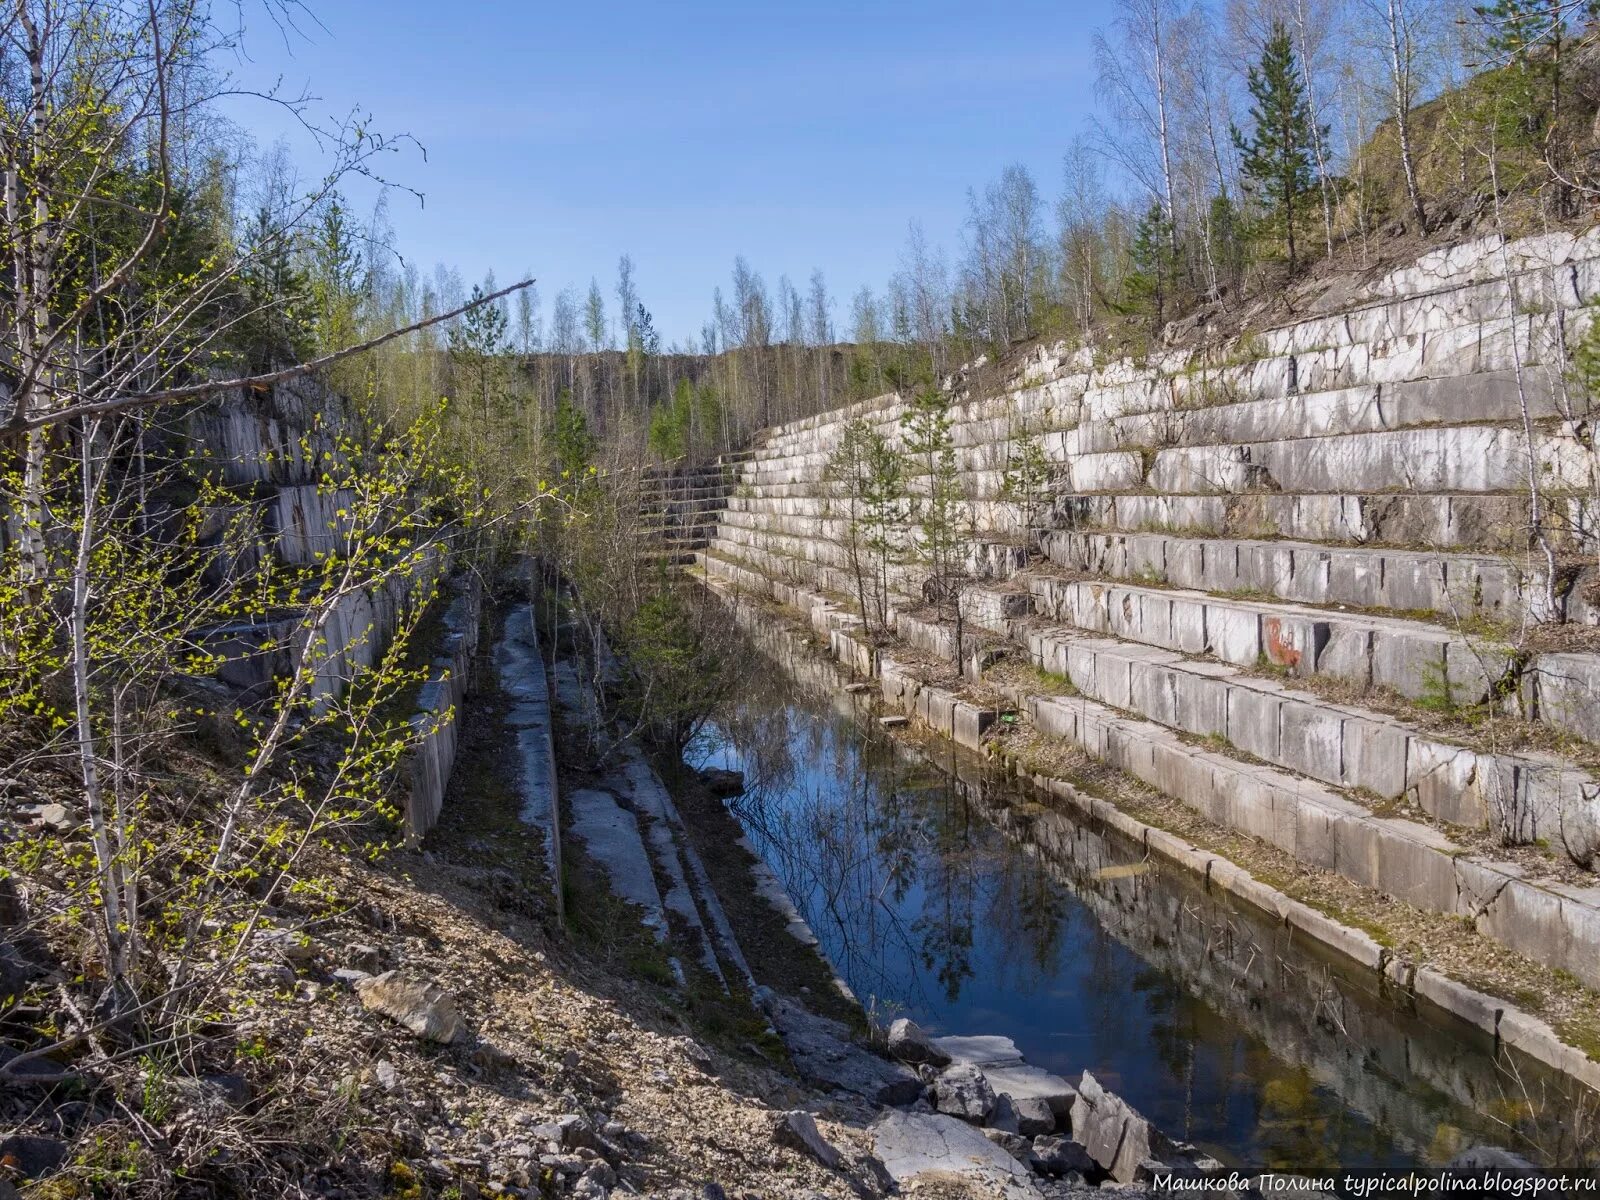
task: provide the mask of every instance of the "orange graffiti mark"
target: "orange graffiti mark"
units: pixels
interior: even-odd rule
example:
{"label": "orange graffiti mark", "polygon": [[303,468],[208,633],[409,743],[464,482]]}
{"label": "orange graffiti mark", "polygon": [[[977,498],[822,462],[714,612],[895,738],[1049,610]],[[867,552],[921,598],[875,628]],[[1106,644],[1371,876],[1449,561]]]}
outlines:
{"label": "orange graffiti mark", "polygon": [[1294,646],[1293,641],[1284,638],[1281,619],[1276,617],[1266,617],[1263,622],[1265,650],[1269,660],[1281,666],[1292,669],[1298,666],[1301,660],[1302,652]]}

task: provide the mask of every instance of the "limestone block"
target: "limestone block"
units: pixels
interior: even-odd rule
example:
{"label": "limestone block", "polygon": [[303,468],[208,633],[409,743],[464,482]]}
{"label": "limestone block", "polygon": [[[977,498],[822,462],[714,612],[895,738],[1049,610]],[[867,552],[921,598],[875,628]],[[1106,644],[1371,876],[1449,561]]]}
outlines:
{"label": "limestone block", "polygon": [[1147,781],[1165,794],[1178,797],[1209,819],[1222,824],[1229,824],[1229,798],[1233,785],[1219,773],[1210,756],[1196,754],[1193,748],[1175,740],[1156,744],[1152,752],[1152,775]]}
{"label": "limestone block", "polygon": [[1585,983],[1591,987],[1600,986],[1600,889],[1556,886],[1552,889],[1562,895],[1562,916],[1566,931],[1569,949],[1567,967]]}
{"label": "limestone block", "polygon": [[1250,607],[1221,603],[1211,603],[1204,606],[1203,619],[1206,650],[1224,661],[1253,666],[1263,654],[1262,624],[1260,614]]}
{"label": "limestone block", "polygon": [[[1523,880],[1512,878],[1474,922],[1480,931],[1546,965],[1570,969],[1573,959],[1570,953],[1572,931],[1567,922],[1562,897]],[[1591,947],[1588,956],[1591,963],[1596,960]]]}
{"label": "limestone block", "polygon": [[[1345,857],[1348,852],[1346,840],[1347,826],[1359,825],[1366,814],[1355,806],[1325,791],[1319,795],[1308,785],[1300,789],[1299,802],[1295,809],[1296,837],[1293,852],[1298,859],[1313,865],[1346,873]],[[1366,847],[1357,845],[1356,850],[1363,855]]]}
{"label": "limestone block", "polygon": [[1269,759],[1331,784],[1343,782],[1343,765],[1344,721],[1341,713],[1325,705],[1286,699],[1279,706],[1279,751]]}
{"label": "limestone block", "polygon": [[[1330,675],[1349,680],[1363,688],[1370,686],[1373,674],[1375,631],[1369,626],[1346,622],[1314,621],[1302,626],[1292,626],[1295,638],[1293,649],[1298,656],[1297,661],[1281,663],[1297,675],[1319,674]],[[1270,638],[1267,653],[1270,662],[1278,660]],[[1263,618],[1264,627],[1270,618]]]}
{"label": "limestone block", "polygon": [[1386,893],[1426,911],[1450,913],[1455,910],[1457,895],[1456,877],[1451,855],[1457,849],[1449,840],[1427,826],[1395,818],[1378,818],[1373,820],[1378,829],[1378,887]]}
{"label": "limestone block", "polygon": [[[1294,814],[1293,797],[1284,797],[1283,813],[1279,812],[1280,795],[1277,782],[1269,772],[1249,764],[1239,764],[1231,773],[1225,801],[1223,824],[1293,852],[1296,842],[1292,835],[1284,845],[1281,819],[1285,816],[1292,821]],[[1183,798],[1185,793],[1173,793]]]}
{"label": "limestone block", "polygon": [[1123,705],[1164,726],[1178,725],[1178,696],[1176,682],[1178,674],[1164,664],[1135,661],[1130,666],[1130,698],[1128,704]]}
{"label": "limestone block", "polygon": [[1266,761],[1279,761],[1282,748],[1280,722],[1281,697],[1268,693],[1254,682],[1250,684],[1236,683],[1227,685],[1226,727],[1222,730],[1206,731],[1220,733],[1233,745]]}
{"label": "limestone block", "polygon": [[957,701],[953,707],[952,722],[953,738],[959,744],[973,750],[981,750],[983,745],[983,735],[998,717],[995,709],[983,709],[964,701]]}
{"label": "limestone block", "polygon": [[1405,759],[1405,794],[1426,813],[1454,824],[1476,826],[1487,824],[1490,814],[1480,790],[1474,786],[1478,778],[1479,756],[1469,749],[1419,737],[1413,737],[1408,742]]}
{"label": "limestone block", "polygon": [[1593,741],[1600,741],[1600,655],[1584,653],[1541,654],[1533,665],[1528,684],[1533,710],[1541,721]]}
{"label": "limestone block", "polygon": [[1228,665],[1205,662],[1186,662],[1183,671],[1173,671],[1173,683],[1176,693],[1176,726],[1186,731],[1203,736],[1225,736],[1227,728],[1227,690],[1221,681],[1237,678],[1238,670]]}
{"label": "limestone block", "polygon": [[879,663],[881,691],[885,703],[892,708],[903,711],[914,707],[916,695],[921,685],[904,666],[884,656]]}
{"label": "limestone block", "polygon": [[942,689],[926,686],[917,695],[917,713],[935,732],[947,737],[952,737],[954,732],[954,715],[958,701],[954,695]]}
{"label": "limestone block", "polygon": [[1407,731],[1400,725],[1383,719],[1345,713],[1342,726],[1343,748],[1342,783],[1349,787],[1362,788],[1382,797],[1399,797],[1407,791],[1407,761],[1409,742]]}

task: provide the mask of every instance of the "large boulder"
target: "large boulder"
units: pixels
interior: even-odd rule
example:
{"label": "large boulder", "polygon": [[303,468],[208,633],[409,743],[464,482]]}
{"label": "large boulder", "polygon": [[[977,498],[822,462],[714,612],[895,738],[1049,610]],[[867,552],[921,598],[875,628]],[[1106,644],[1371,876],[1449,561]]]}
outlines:
{"label": "large boulder", "polygon": [[1047,1100],[1036,1098],[1013,1099],[1012,1103],[1017,1119],[1019,1133],[1028,1137],[1053,1134],[1058,1128],[1058,1116]]}
{"label": "large boulder", "polygon": [[389,971],[380,975],[357,981],[356,991],[364,1007],[394,1020],[421,1038],[443,1044],[452,1044],[466,1032],[465,1025],[449,995],[435,982],[398,971]]}
{"label": "large boulder", "polygon": [[949,1065],[951,1061],[950,1055],[936,1046],[928,1034],[908,1018],[898,1018],[888,1028],[886,1045],[889,1053],[898,1060],[912,1064],[927,1064],[937,1067]]}
{"label": "large boulder", "polygon": [[909,1113],[891,1109],[871,1125],[875,1154],[895,1183],[903,1186],[922,1176],[947,1179],[954,1176],[973,1184],[973,1193],[997,1195],[1009,1200],[1037,1200],[1040,1194],[1032,1182],[1028,1168],[1001,1145],[993,1144],[983,1131],[947,1115],[936,1113]]}
{"label": "large boulder", "polygon": [[765,988],[757,997],[802,1075],[814,1083],[855,1093],[882,1105],[911,1104],[921,1095],[923,1086],[917,1075],[903,1064],[891,1062],[852,1041],[849,1029],[837,1022],[817,1015]]}
{"label": "large boulder", "polygon": [[1070,1111],[1073,1140],[1082,1145],[1092,1159],[1119,1183],[1132,1183],[1147,1175],[1150,1162],[1164,1162],[1175,1157],[1173,1144],[1126,1102],[1103,1088],[1089,1071],[1085,1071],[1077,1087],[1077,1096]]}
{"label": "large boulder", "polygon": [[939,1075],[934,1084],[936,1108],[939,1112],[975,1123],[983,1123],[989,1118],[996,1105],[996,1096],[980,1068],[970,1065],[957,1065],[948,1068]]}

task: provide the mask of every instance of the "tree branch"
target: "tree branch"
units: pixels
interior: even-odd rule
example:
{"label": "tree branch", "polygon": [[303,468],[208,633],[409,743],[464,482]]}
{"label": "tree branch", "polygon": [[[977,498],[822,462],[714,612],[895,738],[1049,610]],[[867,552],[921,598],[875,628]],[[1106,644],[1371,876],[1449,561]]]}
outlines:
{"label": "tree branch", "polygon": [[532,286],[536,281],[531,278],[477,298],[449,311],[397,328],[358,344],[279,370],[231,379],[212,381],[123,396],[101,401],[86,401],[28,418],[15,413],[6,427],[9,431],[27,431],[82,418],[144,406],[202,399],[233,389],[258,387],[315,373],[342,360],[367,352],[398,338],[451,320],[467,312]]}

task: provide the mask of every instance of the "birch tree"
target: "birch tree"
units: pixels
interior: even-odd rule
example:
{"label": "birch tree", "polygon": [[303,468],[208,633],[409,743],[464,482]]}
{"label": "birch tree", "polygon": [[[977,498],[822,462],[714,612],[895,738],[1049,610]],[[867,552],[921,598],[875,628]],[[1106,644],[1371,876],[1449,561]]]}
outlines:
{"label": "birch tree", "polygon": [[1123,166],[1162,205],[1170,230],[1170,247],[1175,256],[1178,250],[1177,208],[1175,198],[1175,158],[1172,101],[1174,63],[1171,42],[1179,14],[1172,0],[1118,0],[1109,38],[1098,32],[1093,41],[1101,95],[1111,111],[1112,127],[1097,123],[1098,141],[1103,152]]}

